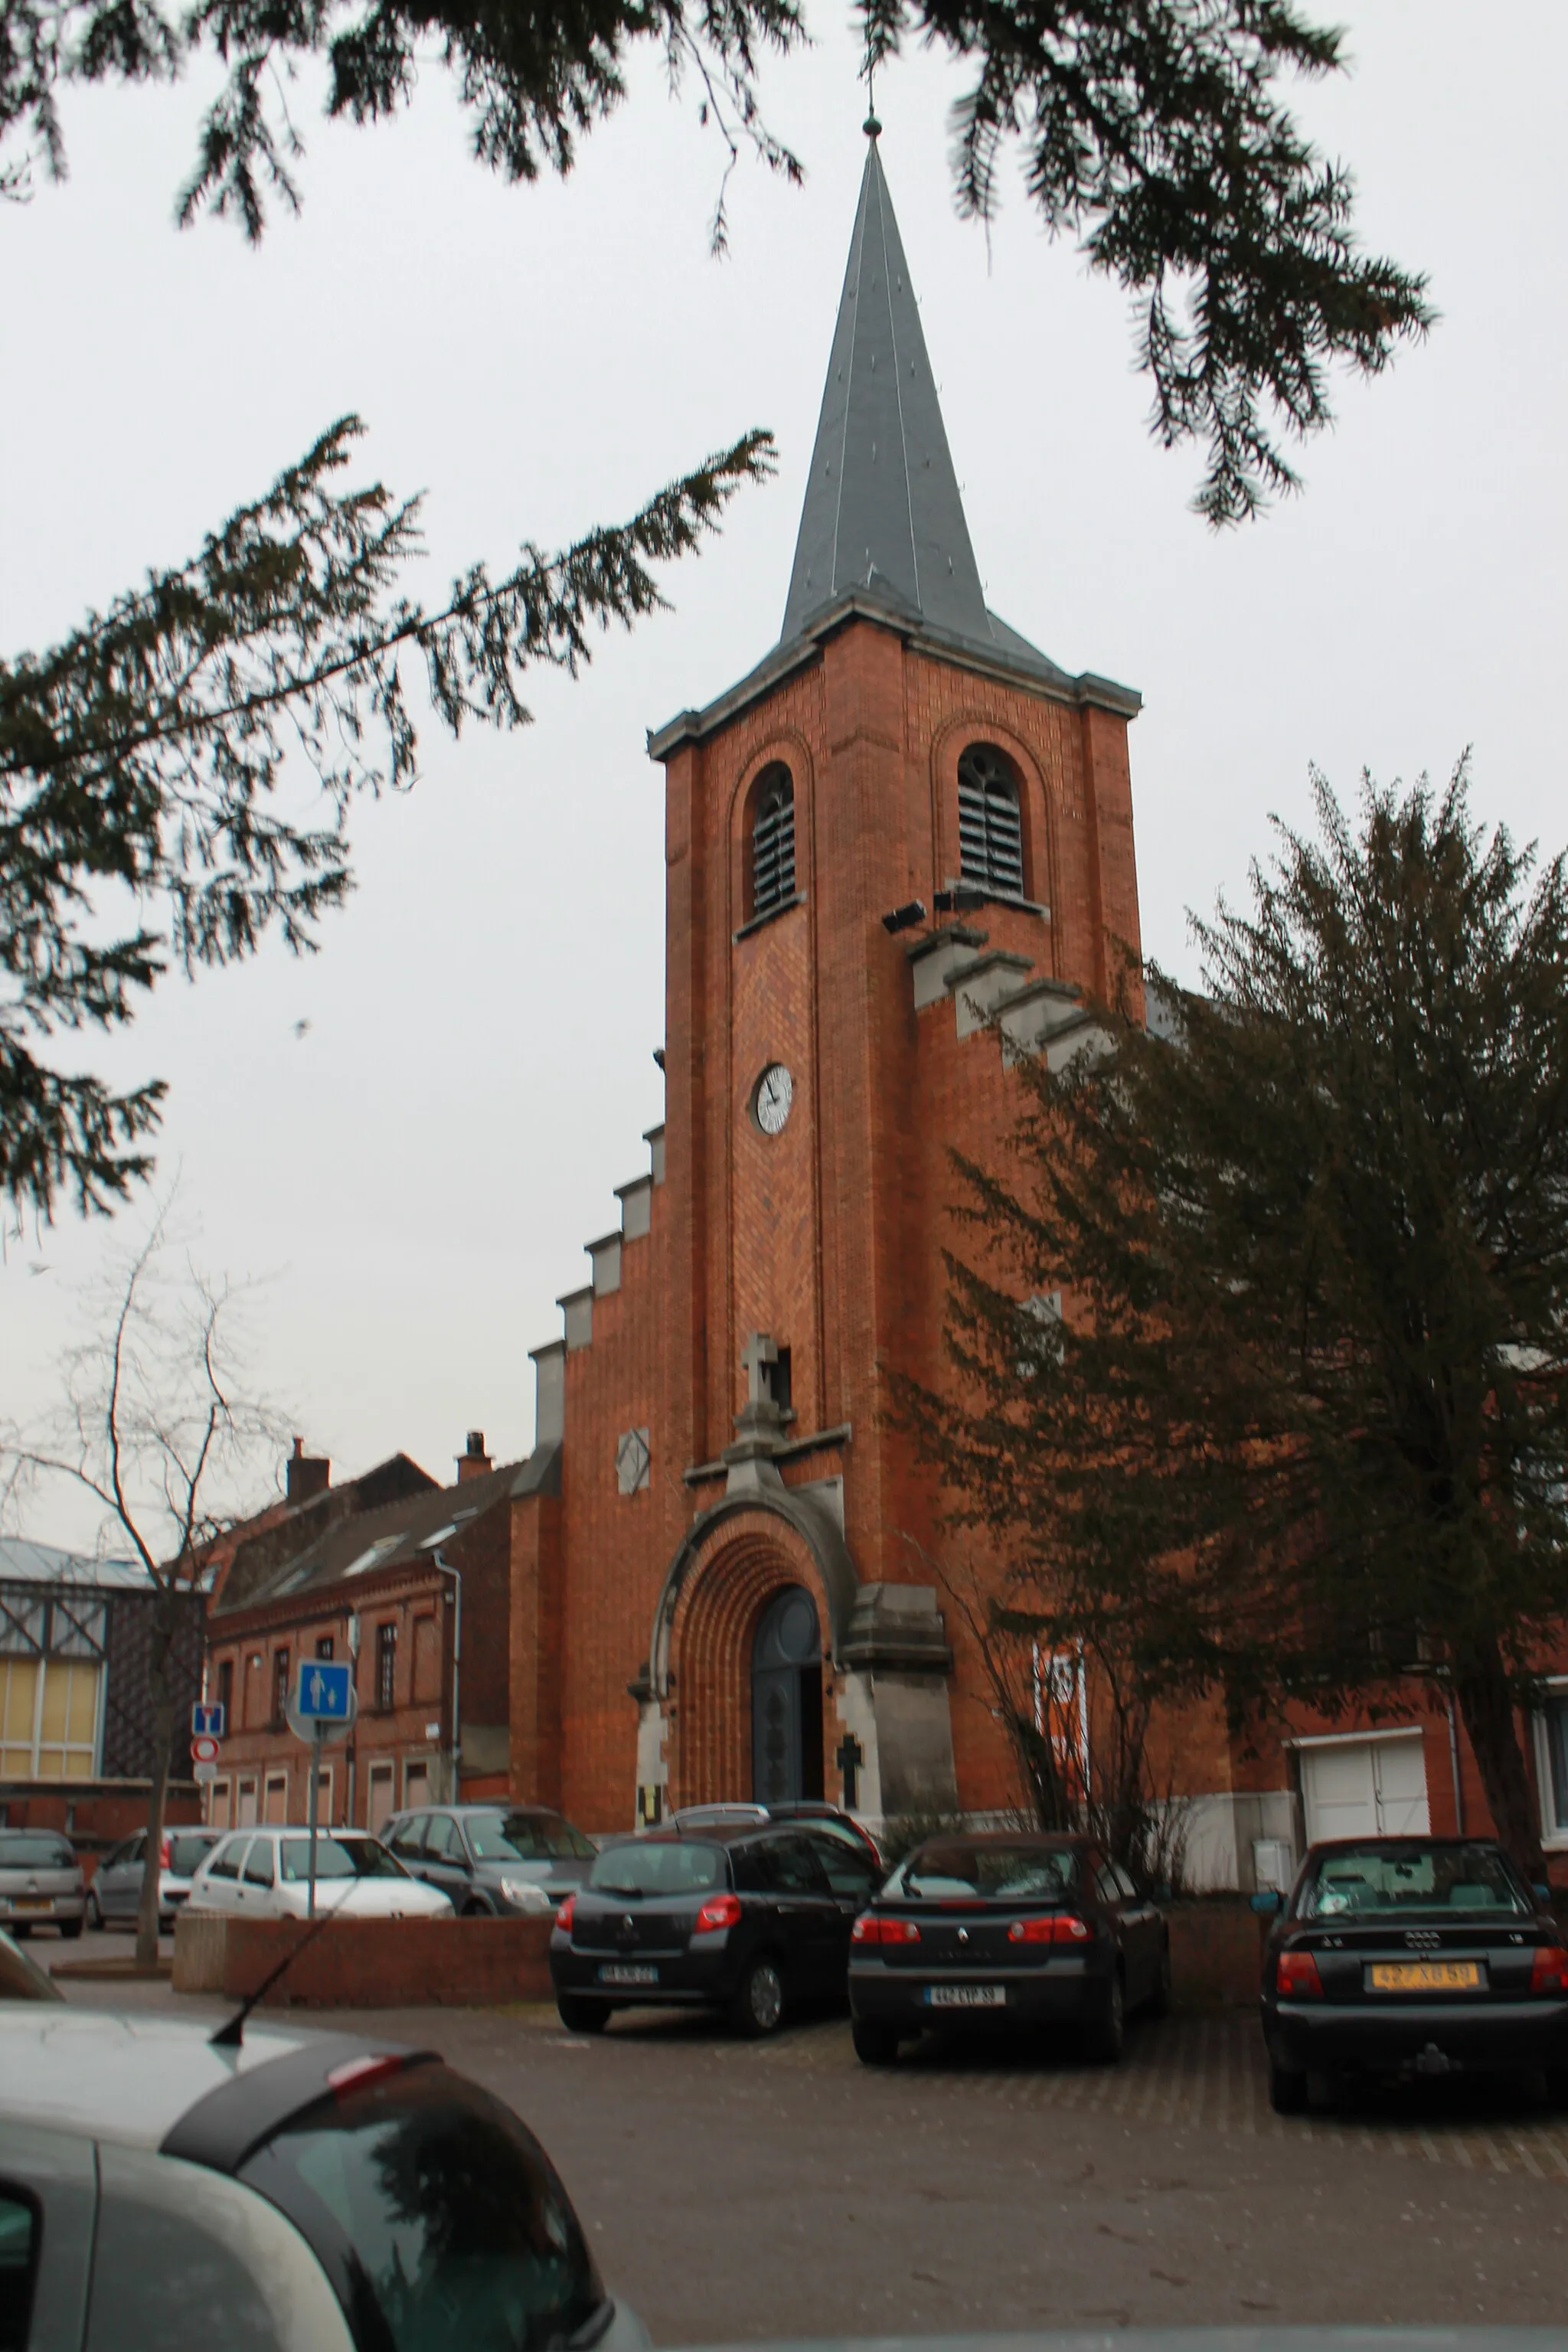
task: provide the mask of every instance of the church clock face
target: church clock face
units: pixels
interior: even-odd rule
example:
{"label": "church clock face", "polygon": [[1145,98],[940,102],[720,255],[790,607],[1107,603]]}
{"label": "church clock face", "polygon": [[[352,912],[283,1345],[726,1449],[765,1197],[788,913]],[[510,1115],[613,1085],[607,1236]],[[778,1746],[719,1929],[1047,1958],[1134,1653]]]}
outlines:
{"label": "church clock face", "polygon": [[790,1069],[781,1063],[774,1063],[766,1067],[757,1082],[752,1101],[752,1114],[758,1128],[767,1137],[776,1136],[782,1131],[789,1117],[793,1100],[794,1083]]}

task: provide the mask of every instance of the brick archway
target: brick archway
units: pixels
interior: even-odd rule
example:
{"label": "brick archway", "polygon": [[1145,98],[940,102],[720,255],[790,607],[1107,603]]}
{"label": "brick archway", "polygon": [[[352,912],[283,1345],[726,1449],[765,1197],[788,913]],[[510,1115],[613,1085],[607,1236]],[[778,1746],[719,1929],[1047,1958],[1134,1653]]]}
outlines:
{"label": "brick archway", "polygon": [[759,1621],[774,1594],[789,1586],[805,1587],[816,1605],[827,1659],[827,1596],[812,1549],[795,1529],[775,1514],[759,1509],[731,1517],[715,1530],[691,1562],[677,1597],[668,1636],[668,1789],[673,1806],[750,1798],[752,1782],[751,1677],[752,1643]]}

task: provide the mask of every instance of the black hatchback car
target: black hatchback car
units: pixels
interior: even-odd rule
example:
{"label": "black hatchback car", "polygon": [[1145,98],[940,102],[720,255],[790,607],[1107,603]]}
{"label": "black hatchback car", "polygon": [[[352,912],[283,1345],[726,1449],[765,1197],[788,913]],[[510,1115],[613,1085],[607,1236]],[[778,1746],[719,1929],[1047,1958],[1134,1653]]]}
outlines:
{"label": "black hatchback car", "polygon": [[995,1833],[942,1837],[921,1845],[895,1871],[853,1932],[848,1979],[855,2049],[867,2064],[893,2061],[900,2041],[941,2023],[1077,2027],[1099,2058],[1112,2063],[1121,2057],[1127,2013],[1141,2006],[1163,2015],[1171,1993],[1169,1936],[1162,1913],[1138,1894],[1131,1879],[1085,1840],[1071,1836]]}
{"label": "black hatchback car", "polygon": [[1254,1908],[1279,1912],[1265,1956],[1261,2000],[1272,2105],[1283,2114],[1306,2106],[1310,2074],[1416,2077],[1468,2073],[1544,2072],[1553,2103],[1568,2105],[1568,1937],[1501,1849],[1491,1841],[1419,1837],[1362,1839],[1310,1847],[1289,1898],[1255,1896]]}
{"label": "black hatchback car", "polygon": [[561,1906],[551,1939],[551,1968],[561,2019],[574,2032],[601,2032],[616,2007],[637,2003],[719,2009],[743,2035],[773,2033],[791,2006],[844,1999],[851,1929],[875,1890],[877,1872],[869,1855],[802,1828],[729,1822],[690,1835],[675,1829],[627,1839],[601,1850],[581,1888]]}

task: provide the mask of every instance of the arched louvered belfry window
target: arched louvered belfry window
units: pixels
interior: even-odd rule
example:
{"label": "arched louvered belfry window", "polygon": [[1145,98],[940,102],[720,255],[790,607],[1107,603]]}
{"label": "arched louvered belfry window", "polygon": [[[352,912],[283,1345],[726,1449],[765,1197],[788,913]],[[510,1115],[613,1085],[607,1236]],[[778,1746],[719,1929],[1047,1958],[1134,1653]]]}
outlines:
{"label": "arched louvered belfry window", "polygon": [[795,895],[795,794],[790,770],[778,761],[766,768],[757,780],[752,793],[749,862],[751,881],[749,919],[756,919],[790,902]]}
{"label": "arched louvered belfry window", "polygon": [[991,891],[1021,898],[1026,893],[1019,781],[1012,762],[994,746],[975,742],[965,749],[958,762],[959,825],[962,880]]}

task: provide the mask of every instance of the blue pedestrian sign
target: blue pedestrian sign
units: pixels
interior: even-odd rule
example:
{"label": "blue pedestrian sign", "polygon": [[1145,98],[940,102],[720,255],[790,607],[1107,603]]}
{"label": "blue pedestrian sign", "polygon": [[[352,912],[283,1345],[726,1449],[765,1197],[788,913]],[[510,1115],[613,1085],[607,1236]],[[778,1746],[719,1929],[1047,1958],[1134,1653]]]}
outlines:
{"label": "blue pedestrian sign", "polygon": [[221,1701],[206,1702],[199,1701],[192,1704],[191,1732],[193,1738],[208,1737],[222,1739],[226,1735],[226,1708]]}
{"label": "blue pedestrian sign", "polygon": [[306,1723],[347,1724],[352,1718],[353,1668],[349,1662],[307,1661],[300,1664],[295,1693],[293,1713]]}

